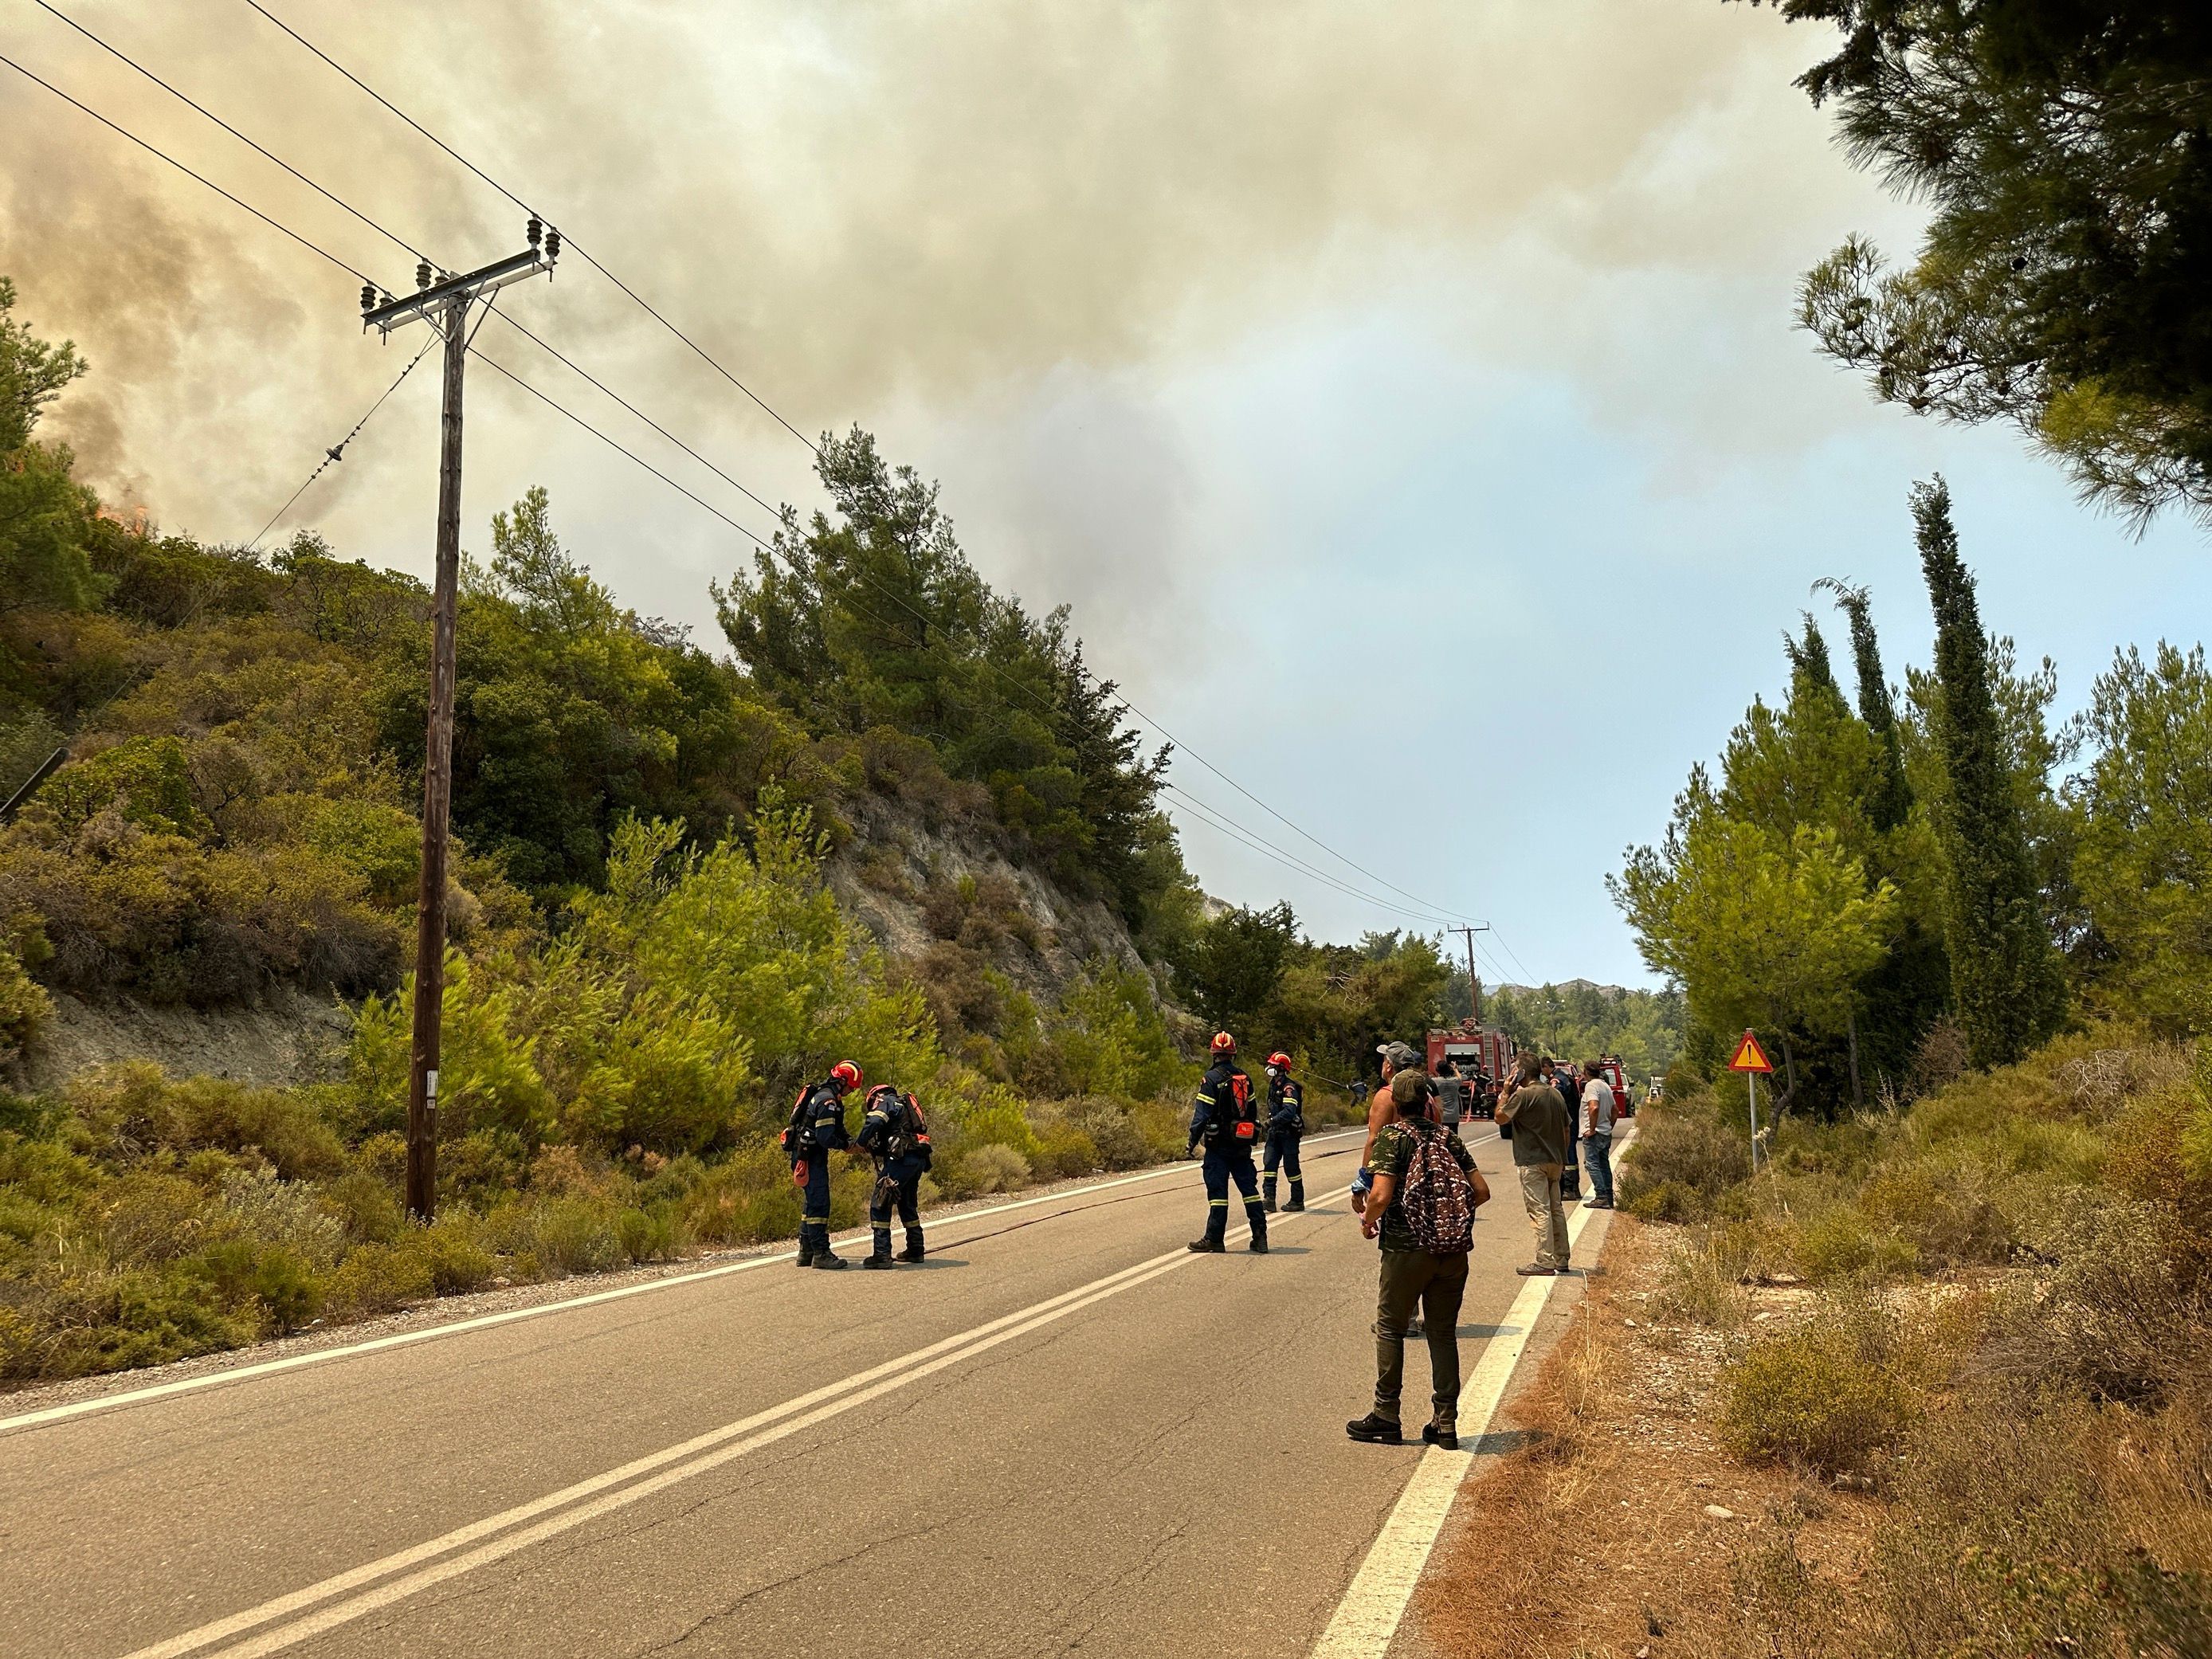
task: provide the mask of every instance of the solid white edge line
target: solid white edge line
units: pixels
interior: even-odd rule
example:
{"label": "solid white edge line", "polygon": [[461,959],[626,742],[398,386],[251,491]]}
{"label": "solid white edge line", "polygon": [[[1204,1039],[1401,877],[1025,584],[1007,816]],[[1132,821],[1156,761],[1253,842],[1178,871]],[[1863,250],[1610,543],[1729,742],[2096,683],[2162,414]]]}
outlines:
{"label": "solid white edge line", "polygon": [[[1311,1659],[1384,1659],[1475,1454],[1428,1446],[1311,1654]],[[1488,1430],[1558,1278],[1530,1277],[1518,1291],[1496,1335],[1489,1339],[1463,1395],[1460,1426],[1462,1443],[1477,1440]],[[1595,1212],[1578,1205],[1568,1228],[1571,1253]],[[1622,1149],[1633,1135],[1620,1136]]]}
{"label": "solid white edge line", "polygon": [[[1180,1247],[552,1493],[139,1650],[125,1659],[179,1659],[295,1613],[305,1616],[222,1650],[223,1659],[252,1659],[314,1636],[643,1498],[1182,1267],[1198,1258]],[[1239,1226],[1228,1237],[1244,1238],[1249,1228]]]}
{"label": "solid white edge line", "polygon": [[[0,1435],[101,1412],[465,1334],[750,1271],[795,1259],[795,1250],[787,1250],[604,1291],[461,1320],[131,1389],[0,1419]],[[1170,1176],[1194,1167],[1185,1158],[1133,1175],[976,1210],[957,1212],[926,1224],[946,1226]],[[1346,1129],[1313,1137],[1316,1142],[1340,1139],[1364,1130]],[[870,1236],[866,1227],[842,1235],[840,1242],[850,1243]]]}

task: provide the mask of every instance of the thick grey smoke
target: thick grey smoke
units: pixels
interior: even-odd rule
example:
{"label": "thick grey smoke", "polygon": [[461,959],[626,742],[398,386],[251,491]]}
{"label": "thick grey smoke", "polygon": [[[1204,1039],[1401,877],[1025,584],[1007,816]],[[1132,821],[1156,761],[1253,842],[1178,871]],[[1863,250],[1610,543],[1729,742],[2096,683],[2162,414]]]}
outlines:
{"label": "thick grey smoke", "polygon": [[[1540,206],[1586,213],[1585,255],[1630,258],[1606,211],[1651,163],[1654,140],[1725,94],[1749,61],[1774,74],[1772,30],[1692,0],[1401,0],[1388,8],[1297,0],[1012,0],[565,5],[269,0],[287,18],[558,220],[810,431],[887,407],[961,403],[1071,365],[1105,370],[1233,338],[1373,270],[1341,252],[1383,237],[1417,254],[1505,235]],[[106,490],[211,536],[247,534],[404,360],[358,337],[353,281],[10,74],[0,82],[0,267],[18,278],[25,316],[77,340],[96,370],[56,420]],[[56,3],[447,265],[461,267],[518,246],[520,215],[235,0]],[[393,287],[410,286],[412,261],[27,4],[11,9],[7,51]],[[654,407],[675,410],[785,495],[804,484],[795,446],[574,259],[553,285],[509,295],[517,314]],[[471,453],[526,464],[551,419],[522,405],[471,432]],[[329,498],[391,483],[382,469],[420,458],[368,447],[330,482]],[[595,401],[495,325],[484,343],[581,405]]]}

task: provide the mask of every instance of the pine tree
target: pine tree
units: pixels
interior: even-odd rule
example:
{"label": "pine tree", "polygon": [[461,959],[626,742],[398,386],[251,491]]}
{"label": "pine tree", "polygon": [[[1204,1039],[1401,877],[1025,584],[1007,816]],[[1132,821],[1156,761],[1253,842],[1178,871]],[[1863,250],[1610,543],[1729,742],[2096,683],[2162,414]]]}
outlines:
{"label": "pine tree", "polygon": [[1979,620],[1975,584],[1960,556],[1947,488],[1940,477],[1911,492],[1917,537],[1936,624],[1935,672],[1939,691],[1931,732],[1948,779],[1938,821],[1948,866],[1946,922],[1955,1010],[1975,1065],[2012,1063],[2057,1026],[2064,1007],[2059,962],[2044,924],[2026,830],[2014,789],[1992,689],[1990,645]]}

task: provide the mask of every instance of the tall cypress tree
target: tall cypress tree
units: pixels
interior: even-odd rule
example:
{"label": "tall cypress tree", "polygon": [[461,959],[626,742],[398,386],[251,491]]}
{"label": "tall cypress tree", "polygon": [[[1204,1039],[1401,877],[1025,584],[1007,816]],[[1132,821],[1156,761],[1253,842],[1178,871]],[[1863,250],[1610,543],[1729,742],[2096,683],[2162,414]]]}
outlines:
{"label": "tall cypress tree", "polygon": [[1937,821],[1948,865],[1946,922],[1954,1007],[1974,1064],[1984,1066],[2014,1061],[2056,1028],[2064,1011],[2060,963],[2045,926],[2024,823],[2014,796],[1991,683],[1989,641],[1980,623],[1974,580],[1960,559],[1947,487],[1941,478],[1914,487],[1911,500],[1918,544],[1936,625],[1935,670],[1937,690],[1931,731],[1948,781]]}
{"label": "tall cypress tree", "polygon": [[1904,738],[1884,668],[1867,588],[1825,578],[1815,587],[1832,593],[1850,623],[1858,717],[1881,744],[1881,764],[1864,799],[1868,819],[1882,847],[1869,868],[1895,881],[1909,896],[1899,933],[1885,960],[1861,984],[1863,1011],[1856,1029],[1866,1059],[1876,1073],[1900,1077],[1921,1040],[1949,1005],[1952,978],[1936,900],[1920,901],[1923,889],[1911,878],[1911,840],[1902,833],[1913,815],[1914,796],[1904,765]]}
{"label": "tall cypress tree", "polygon": [[1859,716],[1883,746],[1883,772],[1877,792],[1867,801],[1869,818],[1877,831],[1893,830],[1906,820],[1912,800],[1904,767],[1903,744],[1872,619],[1869,590],[1832,579],[1825,579],[1816,586],[1832,592],[1849,621],[1856,681],[1856,704]]}

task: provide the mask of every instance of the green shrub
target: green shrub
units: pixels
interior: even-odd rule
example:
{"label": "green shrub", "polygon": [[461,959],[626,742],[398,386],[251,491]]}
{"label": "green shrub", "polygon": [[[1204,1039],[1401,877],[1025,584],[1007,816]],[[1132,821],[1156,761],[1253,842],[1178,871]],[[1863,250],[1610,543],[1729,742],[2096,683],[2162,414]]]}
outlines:
{"label": "green shrub", "polygon": [[1062,1118],[1055,1118],[1041,1126],[1037,1133],[1038,1153],[1032,1172],[1040,1179],[1049,1180],[1086,1174],[1101,1168],[1100,1152],[1089,1133]]}
{"label": "green shrub", "polygon": [[1094,1147],[1098,1163],[1109,1171],[1135,1169],[1154,1161],[1155,1154],[1130,1109],[1114,1098],[1089,1096],[1067,1103],[1064,1109],[1066,1121],[1086,1136]]}
{"label": "green shrub", "polygon": [[1620,1177],[1620,1203],[1643,1218],[1679,1221],[1700,1219],[1711,1213],[1725,1194],[1750,1177],[1751,1167],[1747,1133],[1722,1124],[1711,1109],[1712,1097],[1708,1094],[1647,1109],[1638,1115],[1633,1155],[1624,1160]]}
{"label": "green shrub", "polygon": [[388,1181],[365,1170],[356,1170],[338,1178],[324,1190],[323,1201],[350,1240],[358,1243],[390,1243],[398,1238],[407,1224],[401,1201]]}
{"label": "green shrub", "polygon": [[464,1293],[478,1288],[495,1275],[498,1266],[494,1257],[476,1241],[477,1219],[465,1212],[459,1215],[444,1215],[432,1226],[410,1229],[405,1240],[409,1249],[427,1269],[434,1289],[439,1296]]}
{"label": "green shrub", "polygon": [[422,1253],[403,1243],[391,1244],[365,1243],[353,1249],[326,1279],[323,1286],[326,1304],[336,1310],[352,1316],[372,1316],[430,1298],[436,1291],[431,1266]]}
{"label": "green shrub", "polygon": [[1014,1190],[1030,1182],[1032,1171],[1029,1159],[1009,1146],[994,1142],[970,1148],[961,1158],[954,1180],[961,1195],[995,1194]]}
{"label": "green shrub", "polygon": [[1904,1355],[1893,1319],[1871,1304],[1830,1304],[1822,1305],[1803,1325],[1757,1340],[1723,1368],[1721,1434],[1731,1452],[1747,1462],[1788,1463],[1826,1474],[1863,1473],[1878,1455],[1893,1448],[1920,1409],[1914,1378]]}
{"label": "green shrub", "polygon": [[796,1236],[801,1211],[800,1194],[790,1179],[790,1168],[775,1147],[757,1146],[735,1152],[728,1160],[708,1170],[679,1202],[684,1226],[690,1236],[708,1243],[724,1245],[755,1243]]}
{"label": "green shrub", "polygon": [[68,1085],[68,1098],[78,1118],[118,1155],[156,1149],[183,1152],[209,1148],[235,1153],[258,1152],[288,1180],[332,1176],[346,1165],[344,1146],[310,1097],[300,1091],[257,1088],[228,1079],[202,1076],[172,1081],[150,1062],[133,1061],[104,1066],[81,1074]]}
{"label": "green shrub", "polygon": [[1857,1206],[1840,1202],[1815,1213],[1797,1227],[1792,1247],[1796,1262],[1806,1277],[1816,1282],[1834,1281],[1859,1276],[1887,1277],[1911,1271],[1919,1259],[1911,1243],[1875,1227]]}

